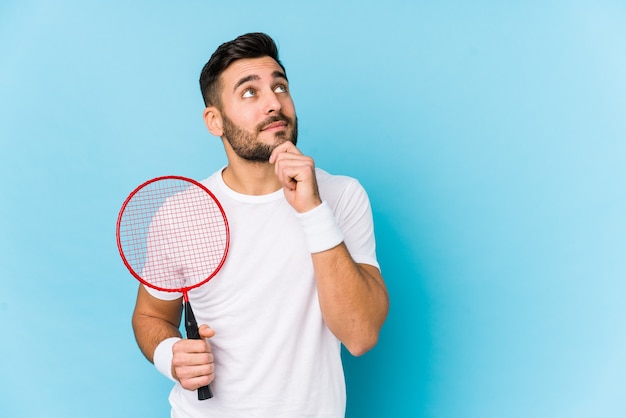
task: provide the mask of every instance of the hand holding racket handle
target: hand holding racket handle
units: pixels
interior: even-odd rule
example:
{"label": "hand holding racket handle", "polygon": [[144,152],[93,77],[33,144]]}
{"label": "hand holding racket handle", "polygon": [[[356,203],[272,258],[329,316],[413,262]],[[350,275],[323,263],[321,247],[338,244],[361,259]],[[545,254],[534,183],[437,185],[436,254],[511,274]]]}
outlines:
{"label": "hand holding racket handle", "polygon": [[[201,339],[199,332],[198,326],[193,311],[189,302],[184,302],[185,318],[185,325],[187,337],[189,339]],[[204,400],[212,398],[213,396],[212,392],[209,385],[208,385],[198,388],[198,400]]]}

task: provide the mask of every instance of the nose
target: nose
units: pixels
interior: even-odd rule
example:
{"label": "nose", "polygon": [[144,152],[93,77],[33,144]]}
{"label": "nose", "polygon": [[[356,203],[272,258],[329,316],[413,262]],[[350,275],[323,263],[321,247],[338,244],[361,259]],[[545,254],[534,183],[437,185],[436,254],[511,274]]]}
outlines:
{"label": "nose", "polygon": [[267,94],[266,98],[267,97],[265,105],[265,113],[268,114],[279,113],[282,108],[282,105],[277,95],[277,94],[272,91],[271,91]]}

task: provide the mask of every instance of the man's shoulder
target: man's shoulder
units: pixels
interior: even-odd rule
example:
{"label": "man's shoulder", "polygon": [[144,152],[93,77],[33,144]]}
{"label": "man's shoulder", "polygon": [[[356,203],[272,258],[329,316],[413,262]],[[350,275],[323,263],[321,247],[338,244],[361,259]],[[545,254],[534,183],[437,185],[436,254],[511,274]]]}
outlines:
{"label": "man's shoulder", "polygon": [[350,184],[357,184],[359,183],[357,179],[346,175],[342,175],[332,174],[320,168],[316,168],[316,177],[319,185],[332,186],[347,186]]}
{"label": "man's shoulder", "polygon": [[321,169],[316,168],[316,175],[319,189],[322,199],[327,201],[334,207],[341,201],[355,202],[357,196],[362,196],[366,195],[365,190],[357,179],[352,176],[331,174]]}

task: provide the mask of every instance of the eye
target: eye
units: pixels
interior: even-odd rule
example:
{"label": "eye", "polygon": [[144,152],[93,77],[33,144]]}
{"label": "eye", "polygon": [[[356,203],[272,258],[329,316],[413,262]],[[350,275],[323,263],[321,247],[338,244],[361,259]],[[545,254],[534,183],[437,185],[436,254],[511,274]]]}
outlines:
{"label": "eye", "polygon": [[242,98],[251,98],[257,95],[255,90],[251,88],[246,88],[242,93]]}
{"label": "eye", "polygon": [[287,86],[283,84],[279,84],[274,88],[274,92],[277,93],[286,93],[287,91]]}

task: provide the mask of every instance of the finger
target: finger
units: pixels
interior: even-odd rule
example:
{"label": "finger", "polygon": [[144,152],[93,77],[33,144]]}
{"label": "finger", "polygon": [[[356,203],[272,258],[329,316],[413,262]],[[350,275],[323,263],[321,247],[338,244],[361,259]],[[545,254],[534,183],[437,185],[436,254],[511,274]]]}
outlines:
{"label": "finger", "polygon": [[187,368],[202,367],[213,364],[214,360],[213,354],[209,352],[204,352],[200,353],[176,353],[172,360],[172,363],[175,367],[183,369]]}
{"label": "finger", "polygon": [[313,160],[309,157],[299,156],[296,158],[281,157],[280,161],[275,166],[275,172],[281,183],[286,186],[291,188],[294,187],[297,182],[304,182],[313,179],[315,168]]}
{"label": "finger", "polygon": [[205,375],[184,379],[180,379],[181,386],[186,389],[192,391],[204,386],[209,385],[214,379],[214,375],[212,372],[211,374]]}
{"label": "finger", "polygon": [[215,334],[215,330],[214,330],[207,325],[206,324],[202,324],[199,328],[199,333],[201,338],[210,338],[214,336]]}
{"label": "finger", "polygon": [[210,345],[203,339],[199,340],[193,339],[183,339],[173,344],[172,350],[175,355],[178,353],[210,353]]}
{"label": "finger", "polygon": [[281,153],[292,153],[298,155],[302,155],[298,148],[291,142],[287,141],[277,146],[272,152],[270,156],[269,163],[274,164]]}
{"label": "finger", "polygon": [[284,152],[276,154],[276,156],[274,164],[274,168],[277,175],[282,171],[288,170],[299,169],[306,169],[310,172],[314,171],[315,164],[312,158],[308,156],[302,155],[301,153],[297,154],[293,153]]}
{"label": "finger", "polygon": [[214,377],[214,365],[211,364],[199,366],[187,367],[177,369],[177,377],[183,387],[189,390],[193,390],[211,383]]}

